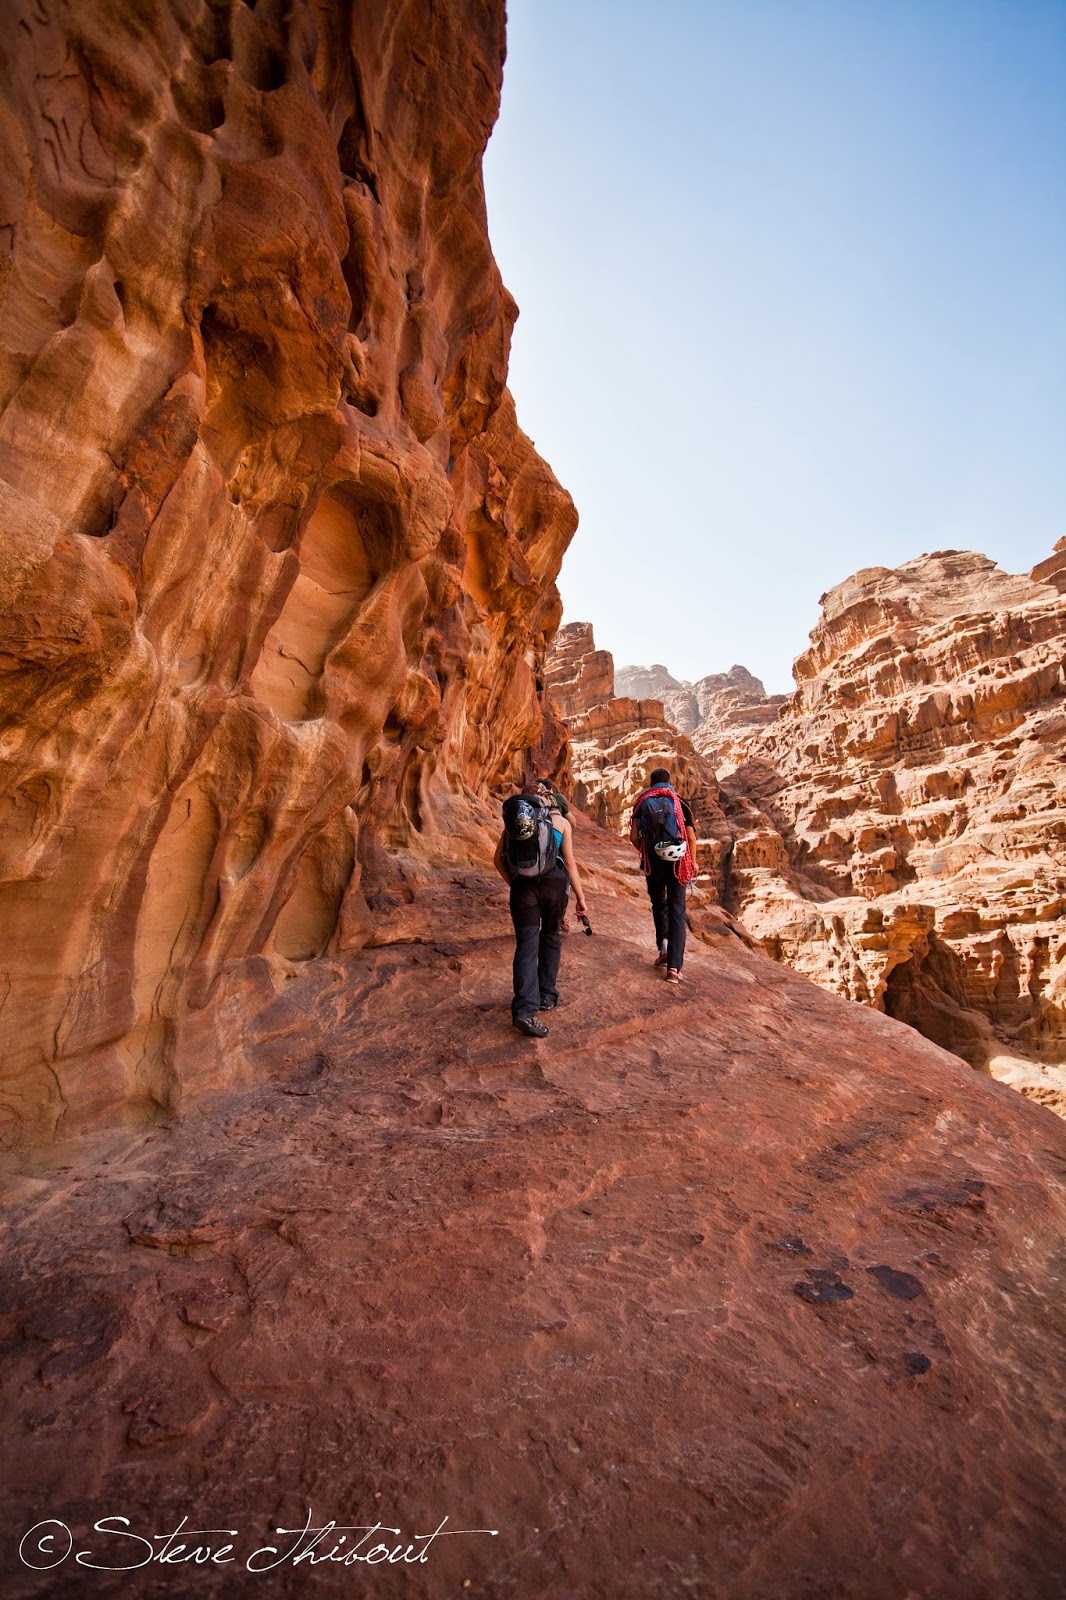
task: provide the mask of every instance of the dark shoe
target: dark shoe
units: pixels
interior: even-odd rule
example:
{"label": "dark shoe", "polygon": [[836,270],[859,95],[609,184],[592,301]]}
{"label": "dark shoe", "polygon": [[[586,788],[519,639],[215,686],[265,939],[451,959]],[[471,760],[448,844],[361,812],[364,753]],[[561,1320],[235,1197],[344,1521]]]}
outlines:
{"label": "dark shoe", "polygon": [[683,981],[681,972],[677,969],[667,967],[666,976],[666,981],[671,984],[678,985]]}
{"label": "dark shoe", "polygon": [[545,999],[541,1001],[539,1008],[541,1012],[555,1010],[559,1004],[559,999],[557,997],[549,999]]}
{"label": "dark shoe", "polygon": [[531,1015],[512,1019],[514,1028],[528,1037],[541,1038],[548,1036],[549,1030],[537,1017]]}
{"label": "dark shoe", "polygon": [[655,967],[666,967],[669,958],[665,952],[661,952],[656,956]]}

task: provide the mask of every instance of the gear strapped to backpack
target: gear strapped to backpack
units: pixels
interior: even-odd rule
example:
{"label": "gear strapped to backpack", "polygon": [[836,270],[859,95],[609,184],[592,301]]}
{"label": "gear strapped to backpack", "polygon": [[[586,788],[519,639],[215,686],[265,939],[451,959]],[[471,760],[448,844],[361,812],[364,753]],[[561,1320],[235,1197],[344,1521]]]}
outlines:
{"label": "gear strapped to backpack", "polygon": [[687,843],[679,829],[673,795],[667,792],[650,794],[641,801],[639,811],[639,825],[646,849],[663,861],[677,861],[687,853]]}
{"label": "gear strapped to backpack", "polygon": [[503,818],[505,834],[505,858],[512,875],[528,878],[539,878],[557,865],[557,851],[555,835],[548,808],[538,796],[523,794],[511,797],[503,804]]}

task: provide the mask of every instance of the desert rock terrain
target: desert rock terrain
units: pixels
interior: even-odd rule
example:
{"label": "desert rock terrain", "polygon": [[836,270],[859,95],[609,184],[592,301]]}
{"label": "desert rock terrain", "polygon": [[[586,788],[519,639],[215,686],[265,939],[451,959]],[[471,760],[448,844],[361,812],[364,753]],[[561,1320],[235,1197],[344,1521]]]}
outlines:
{"label": "desert rock terrain", "polygon": [[[937,1042],[1056,1110],[1066,1111],[1066,540],[1029,575],[1011,576],[977,553],[941,551],[898,568],[861,571],[823,597],[821,618],[795,668],[798,689],[788,700],[760,695],[761,685],[742,669],[699,681],[719,687],[700,698],[660,666],[617,673],[616,684],[634,691],[656,688],[662,696],[656,750],[694,794],[700,781],[729,837],[722,860],[704,881],[768,952],[832,991],[906,1021]],[[585,756],[590,727],[611,720],[603,705],[569,716],[575,774],[586,772],[586,806],[621,832],[648,766],[612,746]],[[689,766],[694,750],[710,771],[705,780]],[[665,712],[669,703],[682,717],[674,732]]]}
{"label": "desert rock terrain", "polygon": [[[505,22],[502,1],[96,0],[65,6],[18,0],[2,44],[0,718],[1,1342],[0,1575],[4,1596],[372,1595],[613,1600],[683,1594],[799,1600],[1052,1600],[1064,1591],[1062,1325],[1066,1132],[1060,1122],[878,1010],[854,1006],[768,958],[724,910],[735,838],[766,828],[788,893],[788,762],[755,800],[720,793],[707,755],[647,699],[614,697],[609,663],[574,646],[562,672],[588,736],[571,744],[547,693],[547,653],[562,612],[555,582],[576,510],[519,427],[505,381],[514,310],[489,248],[480,160],[500,102]],[[680,758],[684,738],[705,880],[681,990],[656,978],[648,902],[632,850],[576,810],[594,934],[564,941],[561,1005],[541,1043],[510,1028],[512,928],[492,861],[501,797],[533,763],[574,784],[614,829],[643,762]],[[233,1560],[88,1571],[74,1552],[127,1565],[182,1526],[232,1530]],[[351,1524],[414,1540],[448,1530],[409,1565],[344,1566]],[[317,1552],[294,1541],[270,1579],[246,1573],[248,1555],[306,1522],[343,1524]],[[707,693],[724,729],[764,715],[736,674]],[[1049,626],[1026,589],[1008,614]],[[1017,759],[1044,715],[1035,689]],[[93,1532],[105,1517],[126,1517],[127,1535]]]}
{"label": "desert rock terrain", "polygon": [[[1066,1112],[1066,551],[1065,547],[1028,577],[1006,575],[982,555],[941,552],[898,568],[864,571],[827,594],[809,649],[796,663],[797,691],[775,721],[747,740],[722,779],[737,829],[728,902],[770,951],[843,995],[876,1005],[1042,1102]],[[766,819],[784,842],[786,859],[766,860]]]}
{"label": "desert rock terrain", "polygon": [[[1050,1600],[1063,1592],[1066,1550],[1058,1499],[1066,1434],[1061,1378],[1066,1130],[1059,1121],[887,1017],[845,1003],[726,934],[691,943],[680,993],[657,979],[647,901],[627,845],[577,819],[595,935],[564,940],[560,1006],[546,1041],[521,1040],[508,1025],[510,930],[502,887],[483,857],[445,874],[408,860],[410,895],[383,904],[373,944],[308,963],[274,994],[266,974],[244,1037],[255,1084],[207,1099],[152,1132],[100,1134],[9,1162],[5,1176],[3,1531],[0,1562],[11,1598],[87,1592],[85,1573],[20,1570],[17,1539],[43,1516],[63,1520],[83,1550],[95,1517],[119,1512],[149,1535],[179,1526],[235,1528],[241,1557],[271,1541],[273,1528],[383,1522],[407,1539],[438,1526],[499,1529],[496,1536],[442,1539],[420,1567],[278,1569],[269,1592],[622,1600],[693,1593],[738,1600],[770,1596]],[[92,1576],[94,1593],[166,1596],[240,1592],[228,1570],[172,1568]]]}

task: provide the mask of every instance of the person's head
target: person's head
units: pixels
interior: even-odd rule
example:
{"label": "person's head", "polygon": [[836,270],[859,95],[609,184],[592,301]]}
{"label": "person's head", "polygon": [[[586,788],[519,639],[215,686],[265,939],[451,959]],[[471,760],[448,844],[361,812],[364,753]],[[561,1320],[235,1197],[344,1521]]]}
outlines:
{"label": "person's head", "polygon": [[658,767],[651,772],[649,780],[649,786],[670,785],[671,779],[669,771],[663,767]]}
{"label": "person's head", "polygon": [[545,798],[549,800],[553,800],[555,794],[554,785],[550,776],[541,776],[536,779],[535,792],[539,793]]}

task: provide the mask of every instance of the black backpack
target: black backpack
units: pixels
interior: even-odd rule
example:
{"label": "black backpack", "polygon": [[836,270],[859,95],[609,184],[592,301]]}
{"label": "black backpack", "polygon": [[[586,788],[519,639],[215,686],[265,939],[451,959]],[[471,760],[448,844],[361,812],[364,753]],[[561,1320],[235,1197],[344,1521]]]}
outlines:
{"label": "black backpack", "polygon": [[505,857],[512,875],[528,878],[539,878],[557,865],[557,847],[549,811],[539,796],[523,794],[511,797],[503,804],[503,818],[505,834]]}
{"label": "black backpack", "polygon": [[670,846],[685,843],[678,826],[672,792],[652,795],[642,801],[639,808],[639,823],[641,835],[648,853],[656,853],[656,847],[661,845]]}

